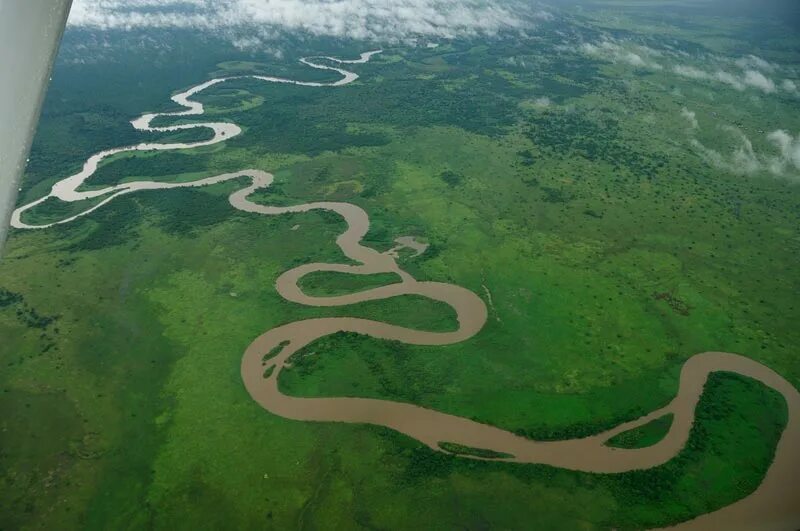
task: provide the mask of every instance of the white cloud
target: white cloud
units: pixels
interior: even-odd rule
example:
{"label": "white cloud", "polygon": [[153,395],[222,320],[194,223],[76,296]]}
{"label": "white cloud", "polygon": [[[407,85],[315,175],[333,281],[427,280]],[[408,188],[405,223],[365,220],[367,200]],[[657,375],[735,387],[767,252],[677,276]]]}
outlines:
{"label": "white cloud", "polygon": [[674,72],[682,76],[694,79],[705,79],[703,80],[711,79],[711,75],[708,73],[695,67],[683,65],[676,65],[673,69]]}
{"label": "white cloud", "polygon": [[[641,44],[632,39],[606,36],[594,42],[578,42],[576,51],[614,63],[630,65],[635,68],[657,71],[666,70],[685,78],[703,81],[713,84],[722,83],[740,92],[749,89],[757,89],[766,94],[772,94],[781,89],[787,92],[800,95],[797,84],[793,80],[786,79],[779,85],[770,76],[785,72],[786,68],[752,54],[737,58],[713,54],[691,55],[666,45],[658,50]],[[561,51],[570,52],[576,50],[576,46],[565,43],[555,48]],[[693,64],[687,64],[688,59]]]}
{"label": "white cloud", "polygon": [[744,78],[744,84],[760,89],[766,93],[773,93],[776,89],[775,83],[770,79],[769,79],[761,73],[755,70],[746,70]]}
{"label": "white cloud", "polygon": [[717,70],[712,77],[714,79],[731,86],[737,90],[741,91],[745,89],[745,83],[741,79],[734,75],[728,72],[720,70]]}
{"label": "white cloud", "polygon": [[783,130],[777,130],[768,134],[767,138],[781,153],[780,157],[772,162],[777,165],[771,168],[772,173],[783,174],[787,169],[792,167],[797,170],[800,170],[800,133],[795,138],[789,133]]}
{"label": "white cloud", "polygon": [[683,65],[675,65],[672,70],[677,74],[692,79],[711,81],[716,81],[724,83],[739,91],[743,91],[748,87],[757,88],[768,94],[776,92],[776,86],[774,82],[756,70],[748,70],[741,74],[736,74],[723,70],[716,70],[714,73],[691,66]]}
{"label": "white cloud", "polygon": [[750,139],[738,129],[728,126],[722,128],[734,136],[736,144],[733,150],[729,155],[725,155],[718,151],[707,147],[696,139],[691,139],[690,143],[707,162],[716,167],[738,175],[751,175],[767,171],[775,176],[797,178],[800,167],[800,133],[795,138],[790,133],[783,130],[776,130],[766,135],[766,141],[774,146],[778,154],[769,154],[757,153]]}
{"label": "white cloud", "polygon": [[699,125],[696,117],[696,113],[693,111],[691,111],[684,106],[681,110],[681,116],[685,118],[690,124],[693,129],[697,129]]}
{"label": "white cloud", "polygon": [[713,73],[688,65],[677,65],[673,67],[673,71],[677,74],[691,79],[711,81],[718,81],[729,85],[738,90],[744,90],[745,84],[735,76],[727,71],[719,70]]}
{"label": "white cloud", "polygon": [[627,63],[637,67],[642,67],[647,66],[645,62],[641,57],[641,56],[633,52],[628,51],[621,54],[621,60]]}
{"label": "white cloud", "polygon": [[255,26],[264,29],[308,32],[313,35],[376,40],[402,40],[416,36],[446,38],[469,36],[490,35],[509,30],[521,31],[530,27],[535,20],[548,20],[553,16],[529,3],[520,3],[497,0],[75,0],[69,21],[72,26],[101,29],[172,28],[190,28],[202,30],[226,29]]}
{"label": "white cloud", "polygon": [[641,46],[609,39],[605,39],[595,43],[584,43],[580,46],[580,50],[584,53],[616,63],[623,63],[638,68],[648,68],[654,70],[660,70],[663,68],[660,63],[650,58],[651,56],[658,57],[662,55],[660,52],[644,46]]}
{"label": "white cloud", "polygon": [[[616,63],[623,63],[634,67],[660,71],[666,67],[674,73],[686,78],[728,85],[738,91],[743,91],[749,88],[756,88],[768,94],[775,93],[778,87],[775,82],[760,71],[777,72],[781,67],[754,55],[748,55],[735,60],[731,58],[715,55],[706,55],[694,58],[695,62],[703,62],[704,68],[685,63],[685,59],[692,57],[684,52],[680,53],[668,47],[659,50],[636,43],[628,39],[605,38],[592,43],[584,42],[579,45],[578,50],[585,54]],[[797,88],[793,81],[785,80],[781,87],[788,92],[795,92]],[[742,71],[730,70],[732,65],[738,66]],[[561,49],[569,50],[569,46],[562,46]]]}
{"label": "white cloud", "polygon": [[762,70],[768,72],[774,72],[779,67],[757,56],[751,54],[740,58],[735,61],[735,64],[743,70],[754,69]]}
{"label": "white cloud", "polygon": [[763,168],[755,153],[751,141],[744,135],[739,132],[739,144],[730,155],[726,156],[716,150],[706,147],[696,139],[691,139],[690,143],[708,163],[720,169],[739,175],[751,175],[756,173]]}

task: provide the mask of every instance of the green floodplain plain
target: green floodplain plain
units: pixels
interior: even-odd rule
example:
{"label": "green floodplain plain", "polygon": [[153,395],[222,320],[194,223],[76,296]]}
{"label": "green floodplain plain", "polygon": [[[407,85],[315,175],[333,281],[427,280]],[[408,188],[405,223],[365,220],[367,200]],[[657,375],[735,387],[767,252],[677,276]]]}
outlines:
{"label": "green floodplain plain", "polygon": [[[798,69],[798,36],[773,19],[722,18],[679,4],[671,5],[666,26],[632,3],[613,2],[558,16],[529,37],[447,41],[437,47],[389,46],[368,64],[351,66],[361,79],[341,89],[314,89],[241,80],[216,86],[200,95],[209,119],[237,122],[244,134],[220,144],[183,151],[123,154],[105,162],[86,186],[100,187],[130,180],[186,181],[250,167],[275,173],[276,183],[254,197],[264,203],[286,205],[318,200],[352,202],[370,213],[369,246],[388,251],[398,236],[412,235],[431,244],[419,257],[401,249],[400,263],[418,279],[458,283],[481,296],[490,310],[483,331],[466,342],[440,347],[414,346],[347,334],[326,337],[298,352],[278,383],[291,395],[375,397],[407,402],[496,425],[537,440],[588,436],[663,406],[675,395],[680,365],[695,353],[713,350],[737,352],[760,361],[799,386],[800,194],[796,178],[759,171],[743,176],[713,165],[692,147],[692,138],[726,154],[732,147],[719,128],[734,125],[749,133],[757,149],[771,149],[755,131],[800,131],[797,95],[746,90],[625,64],[563,46],[564,34],[678,51],[698,69],[707,56],[739,57],[751,54]],[[409,296],[335,308],[312,308],[284,301],[273,289],[277,275],[304,262],[347,262],[334,243],[345,224],[334,214],[315,212],[264,218],[232,209],[226,196],[248,179],[199,189],[141,192],[123,197],[71,223],[40,231],[12,231],[0,265],[0,529],[424,529],[635,529],[676,523],[730,504],[755,490],[770,463],[787,418],[783,397],[752,379],[716,372],[705,387],[687,448],[663,466],[620,474],[586,474],[544,466],[475,460],[435,451],[386,429],[357,425],[297,422],[270,415],[249,398],[238,373],[242,352],[256,336],[280,324],[320,316],[359,316],[426,330],[454,330],[454,312],[440,302]],[[318,81],[336,77],[295,63],[304,54],[352,57],[374,45],[308,39],[278,59],[176,31],[168,35],[173,47],[132,55],[123,44],[137,33],[120,33],[121,46],[92,63],[71,62],[70,50],[87,30],[70,29],[65,36],[18,203],[35,200],[97,150],[145,141],[200,140],[205,132],[159,135],[136,132],[127,122],[143,112],[172,110],[169,95],[215,76],[255,72]],[[314,273],[300,284],[309,295],[336,295],[396,282],[392,275],[354,276]],[[623,449],[652,445],[670,428],[667,416],[609,441]],[[26,220],[44,222],[65,218],[91,205],[51,202],[26,213]],[[441,441],[454,454],[500,457]],[[681,115],[684,107],[696,113],[697,130]],[[608,17],[608,7],[623,9],[624,16]]]}

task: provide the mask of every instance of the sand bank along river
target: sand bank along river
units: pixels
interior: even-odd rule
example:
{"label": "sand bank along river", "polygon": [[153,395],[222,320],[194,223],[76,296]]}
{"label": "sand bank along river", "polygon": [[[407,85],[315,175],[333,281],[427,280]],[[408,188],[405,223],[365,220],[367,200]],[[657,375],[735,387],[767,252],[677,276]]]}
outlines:
{"label": "sand bank along river", "polygon": [[[236,124],[208,122],[161,127],[150,126],[155,117],[203,115],[203,105],[190,98],[213,85],[244,77],[308,87],[337,87],[356,81],[358,75],[331,64],[366,63],[378,50],[349,61],[328,57],[303,58],[301,62],[313,68],[335,71],[342,76],[338,81],[327,83],[299,81],[269,76],[242,76],[211,79],[171,98],[185,110],[167,113],[146,114],[130,122],[138,130],[164,132],[205,127],[215,132],[212,139],[193,143],[146,143],[107,150],[90,156],[80,172],[55,183],[49,194],[14,211],[11,225],[23,229],[40,229],[67,222],[87,214],[119,196],[136,191],[205,186],[247,176],[252,184],[229,195],[230,204],[240,210],[266,216],[319,209],[335,212],[347,222],[347,229],[335,240],[345,255],[359,265],[309,263],[283,273],[276,281],[276,289],[285,299],[310,306],[338,306],[411,294],[427,297],[450,305],[457,313],[459,329],[452,332],[432,332],[411,329],[371,320],[347,317],[310,319],[279,326],[256,338],[245,351],[241,364],[241,374],[248,392],[264,409],[283,417],[296,420],[376,424],[401,432],[440,452],[439,442],[447,442],[511,455],[497,460],[524,463],[539,463],[587,472],[614,473],[659,466],[675,456],[686,444],[694,418],[694,413],[710,372],[730,371],[756,379],[781,393],[788,404],[788,423],[777,446],[775,458],[760,486],[750,495],[726,507],[675,526],[680,529],[726,529],[793,530],[800,528],[800,394],[790,383],[769,368],[740,355],[711,351],[690,357],[682,368],[678,393],[668,405],[645,416],[591,437],[558,441],[533,441],[490,425],[405,403],[363,398],[299,398],[281,394],[278,384],[279,375],[293,353],[319,338],[342,330],[417,345],[446,345],[462,341],[479,333],[487,318],[487,309],[482,299],[469,290],[453,284],[417,281],[397,265],[397,248],[383,254],[361,243],[369,228],[369,215],[356,205],[336,202],[318,202],[286,207],[260,205],[247,199],[254,191],[270,187],[274,176],[261,170],[250,169],[183,183],[129,182],[97,190],[79,190],[106,157],[122,152],[185,149],[218,143],[242,133]],[[347,295],[312,298],[301,291],[298,282],[305,275],[319,270],[353,274],[396,273],[402,282]],[[641,426],[669,412],[675,416],[669,432],[659,443],[643,449],[622,449],[604,445],[614,435]],[[50,224],[34,225],[23,222],[24,213],[51,197],[70,202],[103,197],[101,202],[76,215]],[[424,253],[425,247],[409,238],[399,238],[397,243]]]}

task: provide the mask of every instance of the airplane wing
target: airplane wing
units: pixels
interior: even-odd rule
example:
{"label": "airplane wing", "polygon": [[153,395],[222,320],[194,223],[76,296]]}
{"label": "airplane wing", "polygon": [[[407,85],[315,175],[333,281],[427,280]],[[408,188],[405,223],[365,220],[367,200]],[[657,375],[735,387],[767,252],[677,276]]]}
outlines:
{"label": "airplane wing", "polygon": [[10,216],[15,204],[19,181],[24,170],[52,68],[66,23],[72,0],[0,0],[0,251],[5,240]]}

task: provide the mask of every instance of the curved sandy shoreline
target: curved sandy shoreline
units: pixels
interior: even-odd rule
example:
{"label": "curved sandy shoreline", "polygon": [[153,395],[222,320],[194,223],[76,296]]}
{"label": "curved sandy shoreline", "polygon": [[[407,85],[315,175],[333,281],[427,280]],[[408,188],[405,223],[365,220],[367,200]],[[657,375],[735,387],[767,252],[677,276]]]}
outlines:
{"label": "curved sandy shoreline", "polygon": [[[341,79],[331,83],[306,82],[266,76],[242,76],[213,79],[172,97],[185,111],[143,115],[130,123],[142,131],[171,131],[201,127],[213,129],[213,139],[189,144],[146,143],[103,151],[89,158],[79,173],[57,182],[47,196],[17,209],[12,216],[12,226],[26,229],[45,228],[68,222],[98,209],[118,196],[136,191],[205,186],[243,177],[251,178],[250,185],[231,194],[229,200],[236,209],[264,216],[321,209],[335,212],[347,222],[347,228],[335,241],[346,256],[361,265],[329,264],[306,264],[283,273],[276,281],[276,290],[287,300],[313,306],[339,306],[409,294],[421,295],[449,304],[457,313],[459,328],[449,333],[415,330],[372,320],[346,317],[310,319],[287,324],[265,332],[251,343],[242,357],[241,374],[248,392],[266,411],[295,420],[376,424],[401,432],[440,452],[439,442],[449,442],[511,454],[505,461],[544,464],[581,471],[611,473],[658,466],[675,456],[686,444],[704,384],[712,371],[730,371],[751,377],[779,391],[788,403],[788,422],[777,448],[774,460],[760,486],[748,496],[731,505],[676,526],[681,529],[743,529],[788,530],[800,527],[800,450],[800,394],[789,382],[767,367],[740,355],[718,352],[697,354],[683,364],[677,396],[664,408],[591,437],[560,441],[533,441],[490,425],[405,403],[361,398],[300,398],[283,395],[278,388],[278,377],[292,354],[317,339],[343,330],[418,345],[444,345],[463,341],[478,333],[487,319],[487,308],[480,297],[460,286],[436,282],[419,282],[399,267],[392,252],[381,253],[360,243],[370,227],[368,215],[356,205],[334,202],[320,202],[284,207],[255,204],[248,199],[251,192],[271,186],[273,175],[260,170],[244,170],[185,183],[131,182],[96,190],[78,191],[104,158],[124,151],[182,149],[214,144],[242,133],[235,124],[213,122],[162,127],[150,126],[155,117],[202,115],[203,105],[189,98],[215,84],[242,77],[313,87],[340,86],[354,81],[359,76],[346,70],[313,62],[322,59],[343,64],[366,63],[378,50],[349,61],[329,57],[300,59],[307,66],[339,72]],[[334,271],[352,274],[397,273],[402,282],[351,294],[327,297],[308,297],[297,284],[304,275],[318,271]],[[675,416],[668,434],[655,445],[640,449],[607,448],[604,443],[616,434],[639,426],[670,412]],[[50,224],[30,225],[21,220],[24,213],[52,196],[66,202],[108,196],[98,204],[74,216]],[[273,357],[265,361],[264,356],[282,344],[286,345]]]}

